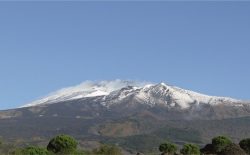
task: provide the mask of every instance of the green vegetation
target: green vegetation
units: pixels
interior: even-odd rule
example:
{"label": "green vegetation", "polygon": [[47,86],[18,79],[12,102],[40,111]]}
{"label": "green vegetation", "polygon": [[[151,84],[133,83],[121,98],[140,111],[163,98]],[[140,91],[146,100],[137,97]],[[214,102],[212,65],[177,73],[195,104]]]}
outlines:
{"label": "green vegetation", "polygon": [[181,150],[179,151],[184,155],[200,155],[200,150],[198,146],[194,144],[185,144]]}
{"label": "green vegetation", "polygon": [[49,142],[49,143],[47,147],[47,151],[48,150],[54,153],[59,154],[65,154],[73,152],[75,152],[77,148],[77,144],[78,144],[76,140],[73,138],[67,135],[60,135],[55,137]]}
{"label": "green vegetation", "polygon": [[78,149],[77,146],[78,142],[72,137],[67,135],[58,135],[50,140],[48,146],[47,144],[47,148],[35,146],[31,146],[20,148],[18,148],[12,145],[8,144],[6,144],[1,141],[0,150],[0,155],[50,155],[122,155],[122,152],[120,148],[116,146],[112,145],[102,144],[99,148],[95,149],[92,151],[87,151]]}
{"label": "green vegetation", "polygon": [[241,140],[239,144],[242,149],[248,154],[250,154],[250,138],[245,139]]}
{"label": "green vegetation", "polygon": [[[17,148],[16,146],[10,144],[6,144],[0,140],[0,154],[3,155],[61,155],[123,155],[121,148],[115,145],[107,144],[103,144],[97,148],[90,151],[86,151],[78,148],[78,143],[73,137],[66,135],[58,135],[50,140],[47,148],[36,146],[30,146],[21,148]],[[239,145],[235,144],[228,138],[224,136],[213,137],[211,144],[206,144],[201,150],[198,145],[188,143],[183,146],[181,150],[178,150],[177,145],[168,141],[160,144],[158,148],[160,150],[144,155],[159,155],[161,151],[161,155],[249,155],[250,138],[244,139],[240,141]],[[144,151],[139,151],[135,149],[134,151],[142,152]],[[141,152],[136,154],[141,155]]]}
{"label": "green vegetation", "polygon": [[235,144],[232,143],[228,145],[220,152],[220,155],[247,155],[245,151],[244,153],[244,150],[240,148],[241,147]]}
{"label": "green vegetation", "polygon": [[212,143],[215,153],[219,153],[224,149],[230,144],[232,143],[230,139],[227,137],[223,136],[220,136],[216,137],[212,139]]}
{"label": "green vegetation", "polygon": [[176,153],[177,149],[178,149],[176,145],[172,143],[168,142],[164,143],[159,146],[159,151],[163,153],[162,154],[172,155],[172,154]]}
{"label": "green vegetation", "polygon": [[203,148],[201,150],[202,155],[211,155],[209,154],[218,155],[246,155],[246,153],[239,145],[232,143],[232,141],[227,137],[223,136],[219,136],[212,139],[212,144],[208,144]]}

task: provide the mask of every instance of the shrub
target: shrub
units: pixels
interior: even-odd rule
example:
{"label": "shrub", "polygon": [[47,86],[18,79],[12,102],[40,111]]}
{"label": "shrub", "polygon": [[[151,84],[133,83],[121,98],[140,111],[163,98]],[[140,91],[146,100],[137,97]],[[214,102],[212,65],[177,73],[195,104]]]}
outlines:
{"label": "shrub", "polygon": [[159,151],[163,153],[164,154],[174,154],[177,150],[177,146],[175,144],[168,142],[164,143],[159,146]]}
{"label": "shrub", "polygon": [[247,153],[250,154],[250,138],[245,139],[241,140],[239,144],[242,149]]}
{"label": "shrub", "polygon": [[239,148],[241,147],[235,144],[232,143],[228,145],[221,151],[222,152],[218,155],[246,155],[246,154],[243,149]]}
{"label": "shrub", "polygon": [[185,144],[181,150],[180,152],[184,155],[200,155],[200,150],[198,146],[194,144]]}
{"label": "shrub", "polygon": [[76,152],[78,142],[77,144],[77,141],[75,139],[67,135],[59,135],[57,136],[50,140],[50,141],[47,147],[47,150],[57,154],[74,153]]}
{"label": "shrub", "polygon": [[220,153],[224,148],[225,150],[225,147],[232,143],[230,139],[224,136],[219,136],[217,137],[216,137],[212,139],[212,143],[214,150],[216,153]]}

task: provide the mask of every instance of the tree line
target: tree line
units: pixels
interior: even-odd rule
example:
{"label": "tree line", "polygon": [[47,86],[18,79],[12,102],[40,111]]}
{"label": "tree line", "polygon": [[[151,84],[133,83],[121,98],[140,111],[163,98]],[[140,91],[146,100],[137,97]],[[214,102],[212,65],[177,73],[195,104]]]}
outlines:
{"label": "tree line", "polygon": [[46,148],[37,146],[30,146],[22,148],[17,148],[3,151],[2,149],[6,149],[4,147],[0,147],[0,153],[0,155],[122,155],[122,152],[120,148],[116,146],[112,145],[104,144],[97,148],[90,151],[83,150],[78,148],[78,142],[72,137],[71,136],[62,134],[55,137],[50,140]]}
{"label": "tree line", "polygon": [[176,144],[169,142],[162,143],[159,147],[159,151],[161,152],[161,155],[250,155],[250,138],[248,138],[241,140],[239,144],[236,144],[231,141],[230,138],[229,138],[225,136],[217,136],[212,139],[212,143],[210,144],[205,145],[204,147],[200,149],[200,147],[198,145],[194,144],[184,144],[184,145],[179,151]]}
{"label": "tree line", "polygon": [[[217,136],[212,139],[211,144],[208,144],[201,148],[198,145],[189,143],[183,145],[179,150],[177,145],[173,143],[168,141],[161,144],[159,146],[160,155],[250,155],[250,138],[247,138],[240,141],[239,144],[236,144],[231,141],[231,139],[225,136]],[[46,148],[35,146],[30,146],[22,148],[17,148],[4,154],[13,155],[122,155],[122,152],[120,148],[114,145],[110,145],[104,144],[97,148],[91,151],[89,151],[78,149],[78,142],[72,137],[68,135],[58,135],[50,140]],[[4,147],[0,147],[0,151],[5,148]],[[141,153],[137,153],[137,155],[144,155]],[[3,155],[3,150],[0,154]],[[2,145],[0,142],[0,146]]]}

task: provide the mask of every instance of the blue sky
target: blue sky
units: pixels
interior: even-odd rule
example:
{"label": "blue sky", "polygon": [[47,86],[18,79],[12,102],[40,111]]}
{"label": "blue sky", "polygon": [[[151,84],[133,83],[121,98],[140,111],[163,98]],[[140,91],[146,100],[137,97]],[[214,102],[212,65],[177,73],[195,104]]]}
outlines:
{"label": "blue sky", "polygon": [[0,2],[0,109],[14,108],[36,99],[60,88],[78,84],[86,80],[102,80],[125,79],[159,82],[163,82],[207,94],[221,96],[228,96],[241,99],[250,99],[250,2],[32,2]]}

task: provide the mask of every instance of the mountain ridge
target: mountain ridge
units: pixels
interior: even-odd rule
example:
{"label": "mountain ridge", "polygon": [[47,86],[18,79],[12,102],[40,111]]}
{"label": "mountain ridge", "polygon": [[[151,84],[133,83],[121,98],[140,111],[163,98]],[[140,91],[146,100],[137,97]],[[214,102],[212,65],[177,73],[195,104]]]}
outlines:
{"label": "mountain ridge", "polygon": [[[114,98],[114,96],[118,97],[117,100],[128,97],[129,95],[133,95],[137,100],[141,100],[141,102],[151,104],[149,105],[154,105],[155,103],[162,102],[171,106],[175,106],[176,104],[183,109],[189,108],[192,103],[198,104],[203,103],[214,105],[224,102],[233,106],[242,106],[242,104],[248,102],[228,97],[211,96],[184,89],[174,86],[168,85],[162,82],[157,84],[155,84],[148,82],[125,81],[121,80],[115,80],[113,81],[108,81],[94,82],[88,81],[74,87],[70,87],[62,89],[53,93],[52,94],[40,99],[24,105],[23,107],[35,106],[42,105],[51,104],[59,102],[66,101],[83,98],[103,96],[103,100]],[[172,101],[168,103],[167,100],[172,97]],[[120,93],[119,97],[116,93]],[[156,100],[154,99],[159,98]]]}

